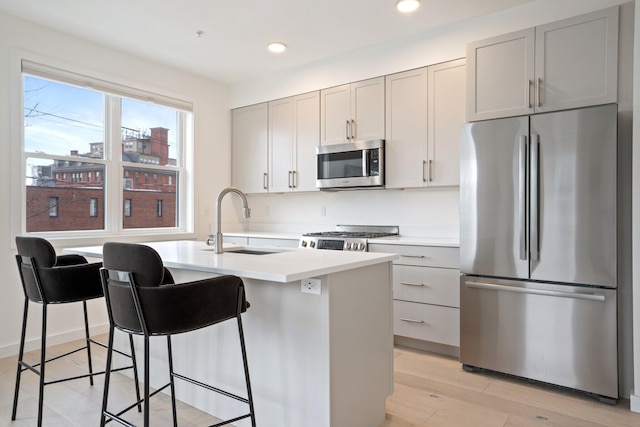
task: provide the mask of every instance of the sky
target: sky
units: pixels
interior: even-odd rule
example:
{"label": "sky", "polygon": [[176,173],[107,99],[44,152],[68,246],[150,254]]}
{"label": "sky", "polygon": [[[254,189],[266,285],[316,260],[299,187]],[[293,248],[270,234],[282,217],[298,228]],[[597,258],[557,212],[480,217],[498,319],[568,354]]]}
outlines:
{"label": "sky", "polygon": [[[24,80],[24,134],[25,152],[40,152],[57,155],[69,155],[72,150],[77,150],[80,154],[89,153],[91,142],[104,142],[104,95],[90,89],[63,84],[25,75]],[[148,133],[151,127],[163,127],[169,129],[170,158],[176,158],[176,127],[177,117],[175,109],[137,100],[122,98],[122,127]]]}

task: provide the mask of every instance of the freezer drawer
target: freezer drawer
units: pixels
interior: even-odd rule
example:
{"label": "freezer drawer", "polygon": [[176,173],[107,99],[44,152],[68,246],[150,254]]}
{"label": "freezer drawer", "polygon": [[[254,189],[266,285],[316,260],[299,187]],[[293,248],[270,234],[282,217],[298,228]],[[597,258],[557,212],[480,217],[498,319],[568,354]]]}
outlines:
{"label": "freezer drawer", "polygon": [[618,398],[617,337],[616,312],[616,290],[518,281],[499,280],[467,276],[461,276],[461,333],[460,359],[463,364],[488,369],[584,391],[611,398]]}

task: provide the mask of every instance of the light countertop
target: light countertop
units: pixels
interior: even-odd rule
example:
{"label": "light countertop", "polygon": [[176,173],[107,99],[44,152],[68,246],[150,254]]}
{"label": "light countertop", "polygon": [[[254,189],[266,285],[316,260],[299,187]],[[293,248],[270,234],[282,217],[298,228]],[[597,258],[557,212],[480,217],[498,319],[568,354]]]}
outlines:
{"label": "light countertop", "polygon": [[[368,243],[378,244],[401,245],[434,246],[443,247],[459,247],[459,239],[451,238],[436,238],[424,236],[399,236],[395,237],[387,237],[375,239],[368,239]],[[224,236],[273,239],[281,239],[300,240],[302,233],[268,232],[260,232],[247,231],[243,232],[225,232]]]}
{"label": "light countertop", "polygon": [[[391,261],[398,258],[397,254],[387,253],[357,252],[299,249],[284,250],[283,248],[277,248],[280,252],[263,255],[253,255],[228,252],[214,255],[212,246],[207,246],[204,242],[183,240],[173,241],[144,243],[159,252],[165,267],[234,275],[245,278],[279,282],[289,282]],[[102,246],[66,248],[63,252],[98,258],[102,258]],[[225,244],[225,249],[230,249],[244,247],[240,245]]]}

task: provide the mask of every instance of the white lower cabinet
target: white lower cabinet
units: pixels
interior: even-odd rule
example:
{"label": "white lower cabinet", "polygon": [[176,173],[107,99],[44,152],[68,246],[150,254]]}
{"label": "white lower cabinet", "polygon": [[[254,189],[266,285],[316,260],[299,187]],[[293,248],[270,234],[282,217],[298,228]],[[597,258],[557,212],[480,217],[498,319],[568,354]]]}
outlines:
{"label": "white lower cabinet", "polygon": [[394,335],[441,344],[453,347],[459,347],[460,326],[459,313],[459,248],[405,245],[369,244],[369,251],[376,252],[396,253],[400,255],[399,259],[394,261],[393,274]]}

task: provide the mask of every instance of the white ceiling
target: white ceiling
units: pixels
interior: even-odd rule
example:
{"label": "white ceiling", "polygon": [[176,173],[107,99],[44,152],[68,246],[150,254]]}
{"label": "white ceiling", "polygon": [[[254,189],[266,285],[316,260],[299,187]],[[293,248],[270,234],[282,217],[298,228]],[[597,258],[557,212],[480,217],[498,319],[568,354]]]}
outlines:
{"label": "white ceiling", "polygon": [[[528,0],[423,0],[420,8],[412,15],[401,14],[395,10],[395,0],[111,0],[102,1],[84,0],[0,0],[0,13],[11,15],[116,49],[231,84],[323,61],[356,50],[428,32],[440,27],[532,1]],[[284,54],[274,55],[265,49],[270,41],[282,41],[290,47]],[[203,30],[201,38],[196,34]]]}

